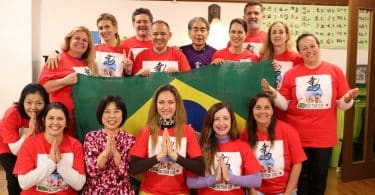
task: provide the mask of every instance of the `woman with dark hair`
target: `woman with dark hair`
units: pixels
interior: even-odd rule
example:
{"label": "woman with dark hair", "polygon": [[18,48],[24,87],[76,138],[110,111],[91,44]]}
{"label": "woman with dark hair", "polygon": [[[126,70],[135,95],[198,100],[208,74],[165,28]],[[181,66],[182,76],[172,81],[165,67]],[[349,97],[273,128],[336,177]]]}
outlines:
{"label": "woman with dark hair", "polygon": [[21,190],[18,183],[17,179],[13,174],[13,169],[16,162],[18,152],[23,142],[31,136],[37,134],[41,129],[41,116],[45,108],[45,105],[49,104],[49,98],[47,92],[42,85],[31,83],[24,87],[20,95],[19,100],[6,110],[2,119],[0,122],[0,165],[2,165],[6,174],[8,194],[12,195],[15,194],[20,194]]}
{"label": "woman with dark hair", "polygon": [[300,180],[298,186],[298,194],[324,195],[325,191],[330,157],[331,157],[332,147],[336,145],[338,141],[337,136],[337,109],[347,110],[353,105],[353,101],[357,96],[359,92],[358,88],[350,89],[342,70],[336,65],[321,60],[319,39],[313,34],[306,33],[301,35],[296,39],[297,50],[303,59],[303,63],[294,67],[290,70],[286,72],[279,92],[270,86],[266,80],[262,80],[262,87],[264,91],[271,93],[277,107],[287,111],[286,121],[298,130],[307,158],[303,165]]}
{"label": "woman with dark hair", "polygon": [[56,102],[47,105],[42,117],[43,123],[43,128],[44,132],[31,137],[24,142],[19,152],[16,164],[14,170],[14,174],[18,176],[18,180],[21,187],[23,189],[22,194],[54,193],[63,194],[76,194],[82,188],[85,183],[86,179],[84,167],[83,152],[82,146],[78,140],[66,134],[69,116],[67,108],[61,103]]}
{"label": "woman with dark hair", "polygon": [[131,159],[130,170],[133,175],[144,171],[144,175],[140,189],[140,195],[176,195],[174,194],[184,195],[189,194],[189,190],[186,184],[186,170],[190,171],[199,175],[203,174],[204,170],[204,164],[201,151],[194,129],[190,126],[186,124],[187,120],[185,110],[181,96],[175,87],[168,84],[158,88],[153,96],[146,126],[140,130],[135,143],[131,150]]}
{"label": "woman with dark hair", "polygon": [[231,21],[229,29],[230,46],[221,50],[216,51],[213,56],[212,59],[211,64],[215,64],[219,65],[223,64],[228,61],[247,62],[254,62],[259,61],[259,59],[256,54],[255,54],[248,50],[243,47],[243,45],[247,35],[247,24],[243,19],[237,18]]}
{"label": "woman with dark hair", "polygon": [[205,164],[205,176],[188,176],[187,181],[188,188],[198,188],[198,195],[221,194],[241,195],[245,194],[242,188],[259,187],[261,183],[260,171],[261,167],[255,158],[251,148],[243,141],[239,139],[239,133],[234,113],[228,104],[224,103],[215,103],[208,111],[204,119],[202,126],[199,142],[201,146]]}
{"label": "woman with dark hair", "polygon": [[129,170],[130,156],[129,151],[135,140],[133,136],[124,131],[121,127],[124,124],[127,117],[127,112],[126,105],[120,96],[106,96],[99,104],[97,110],[97,121],[104,127],[101,129],[93,131],[86,134],[84,142],[84,147],[86,171],[88,175],[87,183],[82,194],[135,194],[130,184],[130,175]]}
{"label": "woman with dark hair", "polygon": [[241,137],[248,142],[253,149],[258,160],[263,167],[261,174],[262,178],[262,185],[256,189],[256,195],[271,194],[296,194],[296,188],[302,165],[301,164],[306,158],[297,131],[290,125],[280,120],[276,120],[274,112],[275,107],[272,97],[265,93],[259,93],[250,100],[246,129],[242,132]]}

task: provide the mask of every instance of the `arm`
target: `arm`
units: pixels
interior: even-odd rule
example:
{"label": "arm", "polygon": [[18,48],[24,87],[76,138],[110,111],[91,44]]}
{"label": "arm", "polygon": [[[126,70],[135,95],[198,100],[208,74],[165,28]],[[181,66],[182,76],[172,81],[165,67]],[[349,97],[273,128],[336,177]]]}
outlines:
{"label": "arm", "polygon": [[56,51],[53,51],[49,53],[46,63],[46,65],[48,68],[54,70],[52,69],[56,69],[58,68],[58,64],[60,60],[60,58],[58,54],[60,54]]}
{"label": "arm", "polygon": [[14,155],[17,155],[19,150],[20,150],[21,147],[26,138],[26,137],[24,134],[19,140],[13,143],[9,143],[8,145],[11,151]]}
{"label": "arm", "polygon": [[286,189],[284,194],[289,195],[289,194],[291,195],[297,184],[299,176],[301,171],[302,165],[301,163],[297,163],[299,164],[294,164],[292,167],[289,178]]}
{"label": "arm", "polygon": [[234,175],[230,173],[229,178],[229,183],[243,187],[257,187],[261,186],[261,180],[262,180],[261,176],[259,172],[256,173],[251,175],[240,176]]}
{"label": "arm", "polygon": [[81,189],[84,185],[86,181],[86,177],[85,174],[80,174],[77,170],[73,169],[69,163],[68,163],[63,157],[57,165],[57,172],[63,177],[64,181],[77,191]]}
{"label": "arm", "polygon": [[343,110],[346,110],[352,107],[354,98],[355,100],[359,93],[359,89],[357,88],[353,88],[355,89],[350,89],[346,94],[337,101],[337,107]]}
{"label": "arm", "polygon": [[46,159],[44,163],[41,163],[41,166],[37,167],[33,170],[32,170],[25,174],[19,175],[18,176],[18,180],[21,188],[24,189],[28,189],[33,186],[35,185],[45,178],[52,174],[56,167],[56,164],[50,159]]}
{"label": "arm", "polygon": [[187,176],[187,180],[186,180],[188,188],[192,188],[195,189],[207,187],[212,186],[216,183],[216,177],[213,175],[209,175],[211,176],[203,177],[199,176],[197,177],[193,177]]}
{"label": "arm", "polygon": [[158,161],[156,157],[156,155],[150,158],[142,158],[131,155],[131,157],[130,170],[131,174],[136,174],[142,172],[149,169],[154,166],[154,165],[158,163]]}
{"label": "arm", "polygon": [[58,79],[50,80],[43,84],[43,86],[49,93],[52,92],[56,91],[68,85],[72,85],[76,83],[77,83],[78,79],[77,74],[78,73],[74,72],[60,79]]}
{"label": "arm", "polygon": [[279,108],[284,111],[286,111],[288,109],[288,105],[289,103],[285,98],[285,97],[281,95],[278,91],[271,86],[269,84],[267,80],[266,79],[262,79],[261,84],[261,86],[264,92],[268,93],[273,97],[275,104],[275,106]]}
{"label": "arm", "polygon": [[202,156],[201,156],[194,158],[190,159],[183,157],[179,155],[176,162],[188,170],[194,173],[199,175],[203,175],[204,171],[204,161]]}

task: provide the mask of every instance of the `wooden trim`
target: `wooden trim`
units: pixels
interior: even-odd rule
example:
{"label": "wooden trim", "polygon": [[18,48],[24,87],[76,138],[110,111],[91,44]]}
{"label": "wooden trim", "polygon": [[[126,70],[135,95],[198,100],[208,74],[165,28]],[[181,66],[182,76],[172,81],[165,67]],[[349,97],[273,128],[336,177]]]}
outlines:
{"label": "wooden trim", "polygon": [[[348,6],[348,1],[350,0],[260,0],[261,3],[265,3],[284,4],[294,4],[313,5],[321,5]],[[216,3],[224,2],[229,3],[227,2],[235,3],[233,2],[242,3],[246,3],[249,1],[247,0],[161,0],[162,1],[175,1],[184,2],[182,1],[191,2],[218,2]],[[161,1],[159,0],[157,0],[157,1]]]}

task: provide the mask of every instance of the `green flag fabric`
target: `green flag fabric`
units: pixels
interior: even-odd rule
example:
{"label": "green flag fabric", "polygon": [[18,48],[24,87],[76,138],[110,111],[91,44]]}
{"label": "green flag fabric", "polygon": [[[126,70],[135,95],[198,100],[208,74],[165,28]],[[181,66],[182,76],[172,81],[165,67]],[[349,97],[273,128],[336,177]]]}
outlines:
{"label": "green flag fabric", "polygon": [[158,87],[164,84],[172,84],[178,89],[184,101],[189,122],[197,132],[200,130],[200,126],[206,111],[213,104],[222,101],[229,103],[236,113],[236,118],[239,124],[240,130],[245,127],[245,120],[247,116],[247,107],[251,97],[261,91],[261,81],[264,77],[270,83],[274,83],[274,72],[272,66],[272,61],[261,61],[263,62],[251,63],[229,62],[222,65],[212,65],[189,71],[168,75],[164,73],[154,73],[147,77],[135,76],[137,77],[108,78],[79,75],[77,84],[73,86],[73,97],[75,105],[76,129],[76,133],[78,138],[82,143],[87,132],[101,128],[96,118],[96,110],[100,100],[109,95],[117,95],[122,96],[127,106],[128,118],[124,125],[124,129],[135,136],[146,123],[149,108],[153,94]]}

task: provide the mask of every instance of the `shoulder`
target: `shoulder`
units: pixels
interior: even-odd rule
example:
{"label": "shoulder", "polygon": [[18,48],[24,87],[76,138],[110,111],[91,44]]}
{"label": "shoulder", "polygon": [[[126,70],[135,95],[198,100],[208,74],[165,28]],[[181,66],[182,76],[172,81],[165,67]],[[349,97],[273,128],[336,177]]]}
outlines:
{"label": "shoulder", "polygon": [[182,46],[179,48],[183,51],[184,51],[188,50],[192,48],[192,44],[190,44]]}
{"label": "shoulder", "polygon": [[4,115],[3,120],[8,118],[9,117],[13,119],[16,118],[22,119],[21,114],[18,109],[18,105],[16,104],[14,104],[8,108],[5,112]]}
{"label": "shoulder", "polygon": [[218,50],[216,49],[211,46],[207,44],[206,46],[206,50],[213,51],[211,52],[215,52]]}
{"label": "shoulder", "polygon": [[119,132],[121,137],[127,140],[135,140],[135,137],[127,132],[123,130],[122,130]]}

